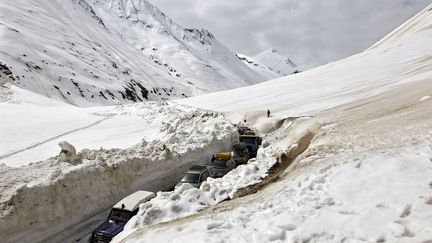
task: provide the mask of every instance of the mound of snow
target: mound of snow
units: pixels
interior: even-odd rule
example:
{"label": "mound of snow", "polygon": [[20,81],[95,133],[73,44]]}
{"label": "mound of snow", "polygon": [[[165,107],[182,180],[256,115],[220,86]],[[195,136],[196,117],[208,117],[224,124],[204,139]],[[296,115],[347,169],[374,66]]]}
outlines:
{"label": "mound of snow", "polygon": [[[26,166],[13,168],[3,164],[0,168],[1,179],[0,186],[1,190],[0,205],[0,234],[3,242],[32,241],[43,241],[53,237],[51,240],[58,241],[56,234],[111,206],[117,201],[128,194],[137,190],[145,190],[156,191],[170,188],[178,181],[189,166],[207,162],[213,153],[230,148],[231,144],[237,139],[236,129],[228,122],[226,117],[218,113],[201,111],[196,109],[165,103],[165,104],[152,104],[151,109],[161,114],[169,114],[169,116],[161,116],[163,120],[158,132],[158,137],[150,141],[143,140],[138,144],[125,149],[102,149],[94,150],[84,149],[77,153],[79,161],[72,164],[62,162],[61,156],[56,156],[46,160]],[[144,108],[149,104],[119,107],[117,111],[126,113],[138,111],[138,115],[146,116],[149,110]]]}
{"label": "mound of snow", "polygon": [[[197,190],[186,183],[172,192],[159,192],[155,198],[148,202],[141,205],[138,214],[125,226],[125,230],[114,240],[118,242],[129,235],[136,230],[148,228],[149,226],[187,216],[226,200],[236,198],[236,193],[260,182],[268,176],[269,170],[275,166],[277,162],[282,163],[280,158],[276,157],[281,154],[288,154],[297,149],[296,144],[299,140],[303,139],[305,135],[315,131],[320,126],[313,121],[309,120],[299,120],[296,129],[290,129],[284,130],[285,140],[277,142],[273,141],[264,141],[264,143],[276,142],[271,145],[264,148],[259,148],[257,159],[251,159],[248,164],[238,166],[223,177],[215,179],[209,178]],[[269,135],[272,137],[282,131],[279,130]]]}

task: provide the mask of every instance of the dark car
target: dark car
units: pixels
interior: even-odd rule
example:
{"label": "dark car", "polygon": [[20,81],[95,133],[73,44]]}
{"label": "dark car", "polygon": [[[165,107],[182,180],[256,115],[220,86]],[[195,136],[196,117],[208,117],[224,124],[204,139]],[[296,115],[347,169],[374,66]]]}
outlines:
{"label": "dark car", "polygon": [[214,160],[212,161],[210,165],[212,168],[214,172],[214,176],[213,177],[217,178],[222,177],[230,171],[236,167],[236,163],[231,158],[231,152],[223,152],[221,153],[217,153]]}
{"label": "dark car", "polygon": [[202,183],[203,182],[209,177],[213,176],[213,171],[211,167],[202,165],[197,165],[199,166],[194,166],[189,169],[185,175],[181,180],[181,181],[176,184],[175,189],[179,188],[182,184],[187,183],[191,185],[196,188],[199,188]]}
{"label": "dark car", "polygon": [[156,195],[152,192],[144,191],[137,191],[118,202],[112,209],[106,221],[97,227],[92,233],[90,240],[91,243],[105,242],[103,243],[109,242],[118,234],[123,230],[126,224],[132,217],[138,213],[139,205],[152,199]]}
{"label": "dark car", "polygon": [[235,163],[236,165],[245,164],[247,163],[250,158],[249,151],[247,147],[246,143],[240,142],[233,144],[233,150],[231,153],[231,158]]}
{"label": "dark car", "polygon": [[257,154],[257,151],[262,142],[262,140],[260,137],[253,135],[241,135],[239,139],[241,143],[242,142],[245,143],[249,152],[249,154],[251,158],[255,158]]}

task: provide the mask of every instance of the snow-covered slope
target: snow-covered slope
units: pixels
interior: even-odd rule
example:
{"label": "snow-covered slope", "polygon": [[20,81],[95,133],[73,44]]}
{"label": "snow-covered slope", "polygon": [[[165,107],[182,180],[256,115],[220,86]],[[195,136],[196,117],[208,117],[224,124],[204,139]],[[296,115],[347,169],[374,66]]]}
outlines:
{"label": "snow-covered slope", "polygon": [[[185,242],[193,241],[204,242],[217,236],[220,241],[231,242],[432,242],[432,190],[432,124],[429,120],[432,116],[432,58],[432,29],[413,26],[419,30],[349,58],[299,74],[274,80],[257,85],[183,100],[178,102],[196,107],[228,112],[233,121],[245,120],[266,135],[256,161],[251,161],[245,166],[240,166],[215,184],[213,180],[198,189],[187,191],[179,190],[170,194],[160,194],[154,201],[142,205],[137,217],[126,226],[127,231],[117,238],[116,242],[168,242],[172,241]],[[220,200],[221,193],[212,194],[217,183],[228,194],[234,194],[231,188],[239,189],[237,181],[247,182],[255,177],[266,163],[269,154],[277,157],[279,170],[287,163],[288,168],[274,179],[275,183],[250,188],[250,195],[240,198],[230,195],[223,195],[232,200],[216,205],[208,200],[207,194],[219,196],[210,198]],[[165,213],[170,205],[180,216],[189,215],[185,218],[154,225],[151,223],[174,219],[173,215]],[[273,112],[271,118],[266,118],[265,111],[268,107]],[[299,154],[292,152],[302,148],[306,149]],[[422,15],[431,15],[430,11],[423,11]],[[268,173],[268,178],[274,174],[274,170]],[[203,211],[203,205],[211,208]]]}
{"label": "snow-covered slope", "polygon": [[301,71],[299,68],[293,61],[279,53],[276,49],[270,48],[268,49],[263,51],[254,56],[255,57],[252,58],[266,66],[271,70],[283,76],[289,75]]}
{"label": "snow-covered slope", "polygon": [[0,11],[2,15],[0,22],[0,63],[12,72],[13,79],[9,80],[20,87],[79,106],[87,106],[97,104],[114,104],[139,101],[182,98],[204,93],[244,86],[263,81],[267,78],[251,69],[244,64],[209,32],[205,30],[185,29],[175,23],[157,8],[145,0],[112,0],[108,1],[78,0],[39,2],[22,0],[0,3]]}
{"label": "snow-covered slope", "polygon": [[[215,239],[227,242],[426,242],[432,241],[432,180],[431,160],[432,156],[432,84],[432,29],[426,28],[349,58],[308,71],[245,88],[236,89],[174,102],[137,104],[117,107],[78,108],[63,104],[8,84],[0,86],[1,103],[0,116],[1,149],[5,148],[7,159],[63,138],[74,139],[85,147],[96,148],[99,143],[106,143],[107,148],[79,150],[80,161],[75,164],[62,162],[58,156],[21,167],[0,164],[0,237],[4,242],[34,241],[72,242],[81,238],[100,222],[89,220],[98,215],[123,196],[137,189],[160,190],[171,186],[188,166],[204,161],[217,150],[226,149],[237,137],[233,122],[247,120],[247,125],[255,127],[264,138],[257,159],[230,172],[226,177],[208,181],[199,189],[182,188],[173,192],[160,192],[155,200],[140,206],[140,212],[127,226],[123,235],[116,239],[125,242],[207,242]],[[31,161],[34,151],[11,163]],[[177,103],[226,112],[222,114],[184,106]],[[53,144],[42,149],[55,156]],[[271,109],[272,117],[266,118],[265,109]],[[185,215],[189,217],[159,224]],[[99,123],[98,117],[111,117]],[[132,146],[141,137],[146,139]],[[246,196],[236,199],[239,192]],[[128,136],[122,137],[123,128]]]}
{"label": "snow-covered slope", "polygon": [[415,33],[430,29],[432,28],[432,6],[429,6],[417,14],[400,26],[379,41],[372,46],[371,49],[384,45],[392,43],[400,39],[411,36]]}
{"label": "snow-covered slope", "polygon": [[234,112],[259,111],[262,115],[268,109],[281,116],[287,116],[308,115],[324,109],[329,109],[350,102],[373,96],[410,82],[416,82],[430,77],[432,69],[432,59],[428,57],[432,51],[431,41],[432,37],[432,29],[426,29],[421,32],[415,33],[410,36],[382,46],[372,49],[337,62],[328,64],[308,71],[247,87],[209,94],[179,101],[180,103],[192,105],[207,109]]}
{"label": "snow-covered slope", "polygon": [[252,69],[257,71],[257,72],[262,74],[266,76],[269,80],[272,79],[284,76],[279,72],[273,70],[265,65],[250,57],[242,54],[236,53],[237,57],[244,63]]}

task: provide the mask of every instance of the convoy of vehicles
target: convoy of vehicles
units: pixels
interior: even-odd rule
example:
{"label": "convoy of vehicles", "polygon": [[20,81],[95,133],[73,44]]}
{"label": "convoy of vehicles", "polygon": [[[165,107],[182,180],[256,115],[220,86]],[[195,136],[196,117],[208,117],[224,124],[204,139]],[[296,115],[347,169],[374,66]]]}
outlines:
{"label": "convoy of vehicles", "polygon": [[90,242],[94,243],[103,242],[111,242],[112,238],[121,232],[126,224],[132,217],[138,213],[139,205],[150,200],[155,197],[155,193],[146,191],[138,191],[126,197],[114,205],[106,221],[97,227],[92,233],[90,240]]}
{"label": "convoy of vehicles", "polygon": [[[209,177],[217,178],[222,177],[237,166],[242,164],[246,164],[250,158],[255,158],[259,147],[262,141],[260,137],[256,136],[252,129],[243,126],[238,129],[239,136],[239,142],[234,144],[231,152],[220,152],[213,156],[210,165],[197,165],[190,168],[181,180],[176,184],[175,189],[179,188],[182,184],[187,183],[197,188]],[[97,227],[92,233],[90,240],[91,243],[106,242],[110,242],[112,238],[121,232],[126,224],[132,217],[138,213],[139,205],[148,201],[155,197],[154,192],[142,191],[137,191],[118,202],[112,209],[106,221]]]}

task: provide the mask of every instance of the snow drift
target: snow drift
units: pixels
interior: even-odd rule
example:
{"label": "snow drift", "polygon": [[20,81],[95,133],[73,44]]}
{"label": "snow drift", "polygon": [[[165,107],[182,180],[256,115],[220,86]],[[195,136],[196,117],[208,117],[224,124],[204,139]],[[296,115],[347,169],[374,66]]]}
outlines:
{"label": "snow drift", "polygon": [[[171,188],[191,165],[206,163],[215,151],[228,149],[237,137],[236,131],[223,115],[217,113],[201,111],[176,105],[163,104],[152,108],[159,109],[160,113],[170,114],[170,118],[164,121],[159,132],[161,139],[150,141],[144,140],[140,143],[127,149],[117,149],[81,150],[77,155],[80,159],[80,163],[73,164],[61,162],[60,156],[26,166],[15,168],[1,165],[0,172],[2,179],[0,186],[2,192],[0,200],[0,231],[3,242],[32,241],[36,242],[46,240],[58,233],[88,217],[110,207],[114,203],[126,195],[139,189],[144,190],[156,191]],[[127,112],[128,108],[121,108],[119,112]]]}

